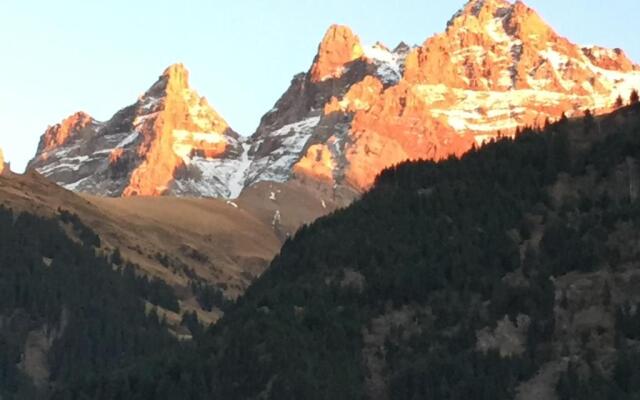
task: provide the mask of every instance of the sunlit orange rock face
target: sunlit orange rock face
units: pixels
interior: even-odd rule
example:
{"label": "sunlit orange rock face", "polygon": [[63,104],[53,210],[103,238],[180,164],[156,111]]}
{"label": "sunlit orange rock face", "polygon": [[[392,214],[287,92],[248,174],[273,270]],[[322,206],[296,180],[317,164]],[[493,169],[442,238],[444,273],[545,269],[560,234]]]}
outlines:
{"label": "sunlit orange rock face", "polygon": [[364,54],[358,37],[352,33],[351,29],[345,26],[333,25],[326,33],[322,41],[319,46],[318,53],[311,70],[311,77],[314,82],[324,81],[331,78],[339,78],[342,74],[346,65],[350,62],[359,58]]}
{"label": "sunlit orange rock face", "polygon": [[4,173],[5,171],[5,164],[4,153],[2,149],[0,147],[0,174]]}
{"label": "sunlit orange rock face", "polygon": [[51,126],[45,131],[40,144],[41,151],[45,152],[65,144],[69,139],[91,125],[94,121],[91,116],[83,112],[78,112],[64,119],[61,123]]}
{"label": "sunlit orange rock face", "polygon": [[626,100],[633,89],[640,89],[640,70],[621,50],[578,46],[557,34],[535,11],[520,1],[494,0],[470,0],[448,22],[444,31],[413,47],[402,43],[392,50],[382,44],[366,45],[346,26],[331,25],[318,46],[318,52],[307,72],[296,75],[285,93],[264,116],[252,137],[239,138],[205,100],[189,87],[189,75],[181,64],[170,66],[157,82],[132,105],[119,111],[109,121],[99,122],[80,112],[46,131],[31,167],[69,189],[107,196],[169,195],[237,197],[242,189],[261,181],[318,181],[339,192],[344,186],[362,191],[370,187],[381,170],[409,159],[439,160],[453,155],[458,156],[499,136],[512,136],[519,127],[540,126],[563,115],[580,116],[588,109],[597,114],[610,111],[619,95]]}
{"label": "sunlit orange rock face", "polygon": [[[505,0],[470,1],[449,23],[445,32],[430,38],[407,57],[404,76],[407,81],[418,84],[445,84],[448,88],[479,90],[508,91],[516,89],[532,89],[568,93],[577,91],[585,95],[589,90],[578,85],[582,80],[597,79],[597,72],[579,63],[583,61],[582,50],[557,34],[545,23],[535,11],[521,2],[511,3]],[[568,63],[564,69],[557,68],[565,59]]]}
{"label": "sunlit orange rock face", "polygon": [[[225,121],[208,103],[206,99],[190,88],[188,70],[181,64],[176,64],[167,68],[159,78],[134,104],[119,111],[107,122],[97,122],[84,113],[74,114],[59,124],[48,129],[42,137],[39,150],[29,166],[69,189],[110,196],[151,196],[177,193],[196,196],[226,194],[225,190],[203,182],[204,174],[200,168],[213,172],[219,158],[227,154],[231,143],[237,157],[239,145],[236,134]],[[194,167],[192,163],[198,163],[199,167]],[[183,181],[179,182],[180,173]]]}
{"label": "sunlit orange rock face", "polygon": [[301,158],[299,162],[294,165],[294,173],[300,176],[304,176],[311,177],[320,181],[327,182],[333,182],[333,173],[336,166],[332,155],[327,144],[317,144],[309,147],[305,155]]}
{"label": "sunlit orange rock face", "polygon": [[196,153],[212,158],[224,153],[226,146],[225,133],[229,128],[228,124],[208,105],[207,101],[189,88],[189,72],[180,64],[175,64],[166,69],[157,85],[163,86],[162,105],[156,116],[144,122],[140,131],[143,137],[142,142],[138,148],[138,154],[143,161],[132,173],[129,184],[123,191],[124,196],[137,195],[150,196],[163,194],[173,180],[176,169],[184,163],[183,157]]}
{"label": "sunlit orange rock face", "polygon": [[324,107],[324,114],[327,115],[336,112],[348,112],[353,113],[360,110],[368,110],[373,104],[377,102],[383,91],[383,85],[378,78],[368,75],[363,80],[356,83],[351,86],[346,94],[340,99],[334,96],[330,100]]}
{"label": "sunlit orange rock face", "polygon": [[618,48],[612,50],[597,46],[592,46],[594,47],[582,49],[584,53],[593,64],[603,69],[627,72],[638,70],[638,66],[634,65],[624,52],[624,51]]}
{"label": "sunlit orange rock face", "polygon": [[361,109],[355,112],[351,128],[351,144],[346,149],[347,165],[345,175],[347,183],[364,190],[371,185],[376,175],[385,168],[412,159],[441,159],[451,155],[460,155],[471,147],[474,138],[466,135],[452,135],[445,121],[433,116],[428,117],[428,105],[423,101],[421,92],[415,90],[411,85],[402,82],[385,91],[379,99],[368,108]]}
{"label": "sunlit orange rock face", "polygon": [[[640,87],[640,72],[621,50],[610,50],[598,47],[583,48],[558,35],[535,11],[521,2],[512,3],[506,0],[471,0],[448,22],[446,30],[403,54],[386,50],[382,46],[372,47],[362,46],[362,56],[354,62],[353,53],[340,52],[343,56],[319,73],[319,63],[326,48],[355,48],[342,45],[350,41],[338,40],[332,43],[336,28],[332,26],[320,46],[320,52],[310,72],[312,82],[321,77],[337,77],[327,71],[340,71],[340,77],[346,76],[346,69],[336,69],[335,65],[372,65],[374,70],[348,83],[342,95],[329,97],[324,104],[316,135],[294,169],[296,175],[332,177],[334,183],[344,183],[362,190],[369,188],[378,173],[385,168],[409,159],[439,160],[452,155],[459,155],[496,137],[513,135],[518,127],[543,125],[547,119],[556,120],[563,114],[581,116],[587,108],[598,114],[609,111],[618,95],[627,98],[633,87]],[[402,70],[397,79],[390,79],[390,70]],[[335,167],[331,174],[324,160],[330,160]],[[341,28],[350,38],[355,36],[345,28]],[[330,121],[348,121],[346,125]],[[319,165],[323,165],[322,174],[318,174]],[[333,85],[343,84],[341,79]]]}
{"label": "sunlit orange rock face", "polygon": [[122,148],[116,148],[111,151],[109,157],[109,161],[110,165],[115,165],[123,158],[124,154],[124,149]]}

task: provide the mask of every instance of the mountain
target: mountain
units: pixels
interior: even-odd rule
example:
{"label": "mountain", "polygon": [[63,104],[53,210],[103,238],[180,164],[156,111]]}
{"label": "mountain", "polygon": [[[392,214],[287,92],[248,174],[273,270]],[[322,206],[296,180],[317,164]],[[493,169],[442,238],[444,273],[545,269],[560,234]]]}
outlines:
{"label": "mountain", "polygon": [[536,12],[520,1],[513,3],[506,0],[471,0],[449,21],[444,32],[427,39],[422,45],[411,47],[403,43],[391,50],[382,44],[366,45],[346,26],[331,25],[318,47],[318,52],[308,72],[296,75],[285,93],[262,118],[254,135],[241,139],[211,107],[188,86],[188,74],[182,65],[172,65],[136,103],[116,113],[110,121],[99,122],[80,112],[45,131],[31,167],[68,189],[105,196],[166,195],[236,198],[244,188],[260,182],[302,181],[314,187],[323,186],[328,194],[347,202],[369,187],[382,169],[409,159],[438,160],[457,155],[498,136],[513,136],[523,126],[541,126],[562,116],[580,116],[588,110],[597,115],[612,110],[619,95],[627,100],[633,88],[640,88],[640,67],[631,62],[622,50],[597,47],[581,47],[558,35]]}
{"label": "mountain", "polygon": [[104,196],[188,195],[214,197],[237,197],[241,186],[238,175],[246,163],[246,152],[238,136],[221,116],[208,104],[207,100],[189,87],[189,73],[182,64],[175,64],[166,69],[156,82],[134,104],[119,111],[107,122],[99,122],[84,112],[79,112],[48,128],[42,137],[35,157],[27,168],[34,169],[68,189]]}
{"label": "mountain", "polygon": [[370,191],[349,206],[302,228],[284,247],[265,272],[215,326],[182,349],[94,379],[87,379],[66,388],[69,398],[204,399],[496,399],[633,399],[639,395],[640,337],[638,240],[640,221],[640,108],[637,104],[603,116],[563,120],[542,130],[526,129],[515,138],[504,138],[442,162],[424,161],[409,162],[383,171]]}
{"label": "mountain", "polygon": [[368,188],[382,169],[408,159],[443,159],[453,154],[458,155],[497,136],[512,136],[518,127],[543,125],[547,119],[556,120],[562,115],[581,115],[588,109],[598,114],[611,110],[619,94],[627,100],[632,89],[640,87],[640,68],[631,62],[621,49],[610,50],[598,47],[581,47],[560,36],[533,10],[520,1],[513,4],[505,0],[471,0],[449,21],[445,32],[429,38],[421,46],[410,48],[403,43],[391,51],[380,43],[366,47],[348,27],[332,25],[320,45],[318,53],[309,72],[296,76],[290,87],[271,111],[264,116],[256,133],[251,151],[258,161],[249,169],[248,182],[257,179],[288,179],[292,176],[312,177],[332,184],[347,185],[360,190]]}

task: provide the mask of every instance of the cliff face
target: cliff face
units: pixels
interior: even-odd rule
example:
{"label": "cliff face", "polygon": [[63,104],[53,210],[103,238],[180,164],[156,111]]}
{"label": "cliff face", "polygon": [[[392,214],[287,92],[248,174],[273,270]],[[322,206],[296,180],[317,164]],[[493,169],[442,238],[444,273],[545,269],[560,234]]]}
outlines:
{"label": "cliff face", "polygon": [[338,25],[332,25],[326,33],[319,47],[317,55],[310,72],[312,82],[320,82],[332,79],[339,78],[343,74],[346,64],[358,59],[364,54],[359,38],[347,27]]}

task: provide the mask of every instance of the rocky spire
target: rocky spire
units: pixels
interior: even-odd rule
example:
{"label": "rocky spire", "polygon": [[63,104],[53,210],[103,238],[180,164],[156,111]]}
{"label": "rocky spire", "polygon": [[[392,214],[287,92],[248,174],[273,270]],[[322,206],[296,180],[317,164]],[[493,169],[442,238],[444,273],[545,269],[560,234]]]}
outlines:
{"label": "rocky spire", "polygon": [[[123,192],[123,196],[140,195],[159,195],[168,190],[177,169],[196,153],[210,158],[218,156],[225,152],[227,142],[224,136],[229,133],[235,135],[226,122],[208,103],[205,98],[200,96],[189,87],[189,73],[183,64],[178,63],[167,67],[159,79],[141,99],[141,112],[152,111],[152,118],[146,118],[143,114],[139,114],[137,120],[145,121],[136,128],[142,137],[142,142],[137,153],[143,157],[143,162],[132,171],[129,183]],[[147,108],[145,104],[156,104]]]}
{"label": "rocky spire", "polygon": [[[236,134],[222,117],[208,104],[207,100],[189,86],[189,73],[183,64],[173,64],[166,69],[143,95],[133,104],[117,112],[108,122],[97,122],[85,113],[77,113],[58,124],[47,129],[41,140],[40,149],[29,165],[69,189],[110,196],[146,196],[166,194],[175,191],[186,194],[198,194],[200,190],[223,195],[227,192],[201,182],[202,171],[189,166],[194,161],[201,163],[215,164],[215,160],[228,154],[237,155],[240,146]],[[175,182],[182,178],[186,183],[181,186]]]}
{"label": "rocky spire", "polygon": [[349,27],[340,25],[332,25],[328,30],[319,46],[317,55],[310,72],[312,81],[318,82],[333,78],[339,78],[344,70],[345,65],[361,57],[364,53],[358,36],[353,33]]}
{"label": "rocky spire", "polygon": [[162,75],[162,77],[166,79],[171,87],[183,89],[189,87],[189,73],[185,66],[181,63],[175,63],[166,68]]}

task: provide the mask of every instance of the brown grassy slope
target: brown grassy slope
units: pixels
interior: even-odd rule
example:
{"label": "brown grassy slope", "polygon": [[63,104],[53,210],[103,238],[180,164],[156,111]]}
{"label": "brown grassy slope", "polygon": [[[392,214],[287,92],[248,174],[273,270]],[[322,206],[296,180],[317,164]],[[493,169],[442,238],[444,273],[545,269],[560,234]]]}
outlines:
{"label": "brown grassy slope", "polygon": [[276,232],[279,238],[283,240],[288,236],[293,235],[301,225],[311,223],[319,217],[327,214],[339,207],[346,206],[358,196],[356,192],[345,194],[343,190],[335,191],[322,184],[315,185],[297,180],[292,180],[284,183],[268,182],[260,182],[251,186],[244,190],[239,198],[233,202],[243,209],[248,209],[265,224],[270,225]]}
{"label": "brown grassy slope", "polygon": [[[109,198],[75,194],[56,185],[36,173],[21,175],[8,173],[0,177],[0,204],[19,211],[26,211],[46,216],[56,215],[61,208],[77,214],[83,222],[99,234],[103,243],[103,251],[110,252],[118,248],[125,259],[139,266],[141,273],[163,279],[175,289],[183,310],[197,310],[203,319],[214,322],[221,312],[207,313],[200,309],[189,287],[193,280],[204,281],[223,289],[227,297],[234,298],[241,294],[256,277],[261,274],[278,251],[284,239],[295,232],[300,225],[310,222],[336,208],[337,202],[327,195],[304,187],[298,183],[263,183],[249,189],[235,202],[211,199],[156,197]],[[280,211],[280,222],[273,224],[276,211]]]}
{"label": "brown grassy slope", "polygon": [[[125,257],[148,268],[168,281],[184,284],[193,273],[204,280],[223,286],[229,295],[234,296],[240,293],[253,277],[261,273],[280,246],[280,242],[272,230],[247,211],[214,199],[186,199],[165,197],[102,198],[83,196],[109,217],[106,221],[96,220],[90,221],[91,226],[108,237],[113,238]],[[165,256],[168,261],[161,261]]]}

